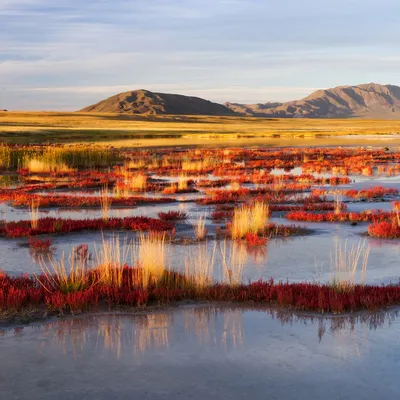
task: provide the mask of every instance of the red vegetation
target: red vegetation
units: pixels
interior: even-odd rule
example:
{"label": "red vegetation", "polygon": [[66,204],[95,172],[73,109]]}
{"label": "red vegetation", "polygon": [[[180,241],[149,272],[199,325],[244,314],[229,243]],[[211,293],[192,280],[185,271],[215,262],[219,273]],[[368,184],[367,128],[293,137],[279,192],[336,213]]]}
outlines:
{"label": "red vegetation", "polygon": [[368,199],[381,198],[387,196],[397,196],[398,194],[398,190],[394,188],[385,188],[380,186],[378,187],[372,187],[367,189],[363,189],[359,190],[353,189],[342,191],[342,194],[348,197],[355,198],[363,198]]}
{"label": "red vegetation", "polygon": [[267,244],[268,239],[265,237],[261,237],[256,234],[251,233],[247,233],[245,237],[246,245],[252,247],[263,246],[266,244]]}
{"label": "red vegetation", "polygon": [[170,211],[166,212],[160,212],[157,214],[160,220],[165,221],[185,221],[187,218],[188,217],[186,213],[181,211]]}
{"label": "red vegetation", "polygon": [[389,239],[400,238],[400,227],[397,223],[396,221],[392,222],[384,221],[380,222],[377,222],[373,224],[368,227],[368,231],[369,235],[380,238],[385,238]]}
{"label": "red vegetation", "polygon": [[32,229],[31,225],[31,221],[26,221],[10,222],[0,227],[0,235],[11,237],[21,237],[32,236],[42,234],[51,234],[75,232],[86,230],[93,230],[97,231],[104,230],[114,230],[149,231],[168,231],[174,227],[169,223],[158,219],[143,217],[109,218],[106,222],[102,219],[86,219],[80,220],[66,219],[47,217],[38,220],[38,229]]}
{"label": "red vegetation", "polygon": [[346,212],[336,213],[332,212],[324,213],[314,213],[303,211],[293,211],[286,214],[286,218],[292,220],[304,221],[313,222],[343,222],[347,221],[362,222],[371,222],[383,221],[393,216],[393,213],[389,212],[385,212],[378,210],[373,210],[369,211],[363,211],[359,213],[355,212]]}
{"label": "red vegetation", "polygon": [[51,240],[49,239],[44,239],[42,240],[38,238],[33,237],[29,237],[29,249],[32,255],[36,256],[43,255],[47,255],[53,253],[56,249],[54,245],[53,247]]}
{"label": "red vegetation", "polygon": [[[32,194],[21,191],[10,189],[2,189],[0,192],[0,202],[11,202],[12,205],[16,207],[29,207],[33,199],[37,199],[41,208],[59,207],[72,208],[80,208],[84,207],[97,208],[101,208],[101,198],[97,196],[84,196],[62,195],[44,195]],[[130,197],[110,197],[111,204],[114,206],[123,206],[130,207],[142,204],[158,204],[174,202],[177,201],[173,198],[161,197],[163,198],[153,197],[142,197],[132,196]]]}
{"label": "red vegetation", "polygon": [[[187,282],[183,276],[173,272],[168,272],[162,283],[156,286],[152,285],[145,288],[132,285],[132,278],[138,272],[129,267],[124,267],[122,286],[108,285],[93,285],[79,291],[64,293],[58,291],[48,292],[40,285],[36,279],[26,276],[18,277],[10,277],[4,274],[0,275],[0,311],[12,314],[25,310],[41,308],[45,307],[54,312],[65,312],[76,313],[87,310],[95,310],[99,306],[112,307],[124,305],[135,306],[164,303],[183,300],[194,300],[251,302],[274,304],[299,310],[337,313],[353,311],[364,309],[372,310],[400,304],[400,285],[381,286],[357,285],[341,291],[329,285],[313,283],[276,283],[272,280],[268,281],[262,281],[234,286],[225,284],[211,284],[203,288],[196,287]],[[40,280],[44,283],[47,278],[42,276]]]}

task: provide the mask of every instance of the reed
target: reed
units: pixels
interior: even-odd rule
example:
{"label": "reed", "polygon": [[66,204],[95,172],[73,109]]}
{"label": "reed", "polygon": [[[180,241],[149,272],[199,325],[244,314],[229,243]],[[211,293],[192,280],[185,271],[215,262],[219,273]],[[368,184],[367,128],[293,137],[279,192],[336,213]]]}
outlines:
{"label": "reed", "polygon": [[39,212],[40,202],[40,198],[36,197],[32,197],[32,199],[29,207],[30,217],[30,221],[31,229],[36,230],[38,229],[39,223]]}
{"label": "reed", "polygon": [[269,206],[262,202],[257,201],[250,205],[244,205],[239,208],[234,209],[234,211],[231,228],[231,233],[232,239],[240,239],[246,236],[247,233],[259,234],[264,232],[268,226],[269,218]]}
{"label": "reed", "polygon": [[11,164],[11,156],[12,152],[9,146],[5,144],[1,144],[0,147],[0,169],[6,169],[10,168]]}
{"label": "reed", "polygon": [[185,276],[186,280],[197,288],[204,288],[212,283],[213,279],[217,246],[215,241],[211,252],[209,249],[208,242],[202,242],[197,244],[196,249],[189,252],[184,261],[185,269]]}
{"label": "reed", "polygon": [[150,284],[157,284],[161,279],[167,269],[166,266],[166,234],[158,232],[150,232],[146,235],[140,232],[139,239],[136,243],[137,264],[141,270],[142,286],[146,288]]}
{"label": "reed", "polygon": [[112,202],[112,198],[109,194],[108,188],[109,187],[105,186],[101,189],[100,194],[100,203],[102,215],[102,218],[105,223],[108,222],[109,218],[109,214],[111,207]]}
{"label": "reed", "polygon": [[129,186],[132,191],[144,191],[146,190],[147,182],[147,176],[143,174],[139,174],[132,176],[129,181]]}
{"label": "reed", "polygon": [[242,278],[243,268],[245,263],[247,259],[247,252],[246,248],[242,243],[236,242],[231,242],[228,248],[227,243],[225,239],[220,245],[221,263],[222,261],[223,283],[230,285],[238,285],[242,283]]}
{"label": "reed", "polygon": [[178,191],[184,191],[188,190],[188,178],[183,175],[180,175],[178,178]]}
{"label": "reed", "polygon": [[340,291],[345,291],[351,289],[356,283],[357,272],[360,271],[360,282],[362,285],[365,281],[369,256],[370,252],[370,247],[366,243],[366,241],[361,241],[356,245],[352,245],[349,249],[347,241],[342,242],[336,241],[334,249],[330,256],[331,270],[331,286]]}
{"label": "reed", "polygon": [[55,159],[53,160],[28,159],[27,159],[24,164],[24,167],[28,169],[30,173],[70,173],[75,171],[75,169],[69,166],[65,163]]}
{"label": "reed", "polygon": [[205,223],[206,221],[206,216],[204,215],[199,215],[199,217],[198,217],[195,225],[193,226],[196,239],[200,241],[205,239],[207,235],[207,231]]}
{"label": "reed", "polygon": [[46,262],[44,257],[39,258],[39,263],[42,273],[41,277],[34,273],[34,275],[39,284],[49,293],[60,292],[64,294],[76,292],[87,288],[93,285],[89,278],[86,263],[81,259],[76,257],[75,252],[75,248],[72,248],[67,260],[64,253],[62,253],[60,260],[56,260],[51,257],[48,257]]}
{"label": "reed", "polygon": [[96,264],[94,268],[98,276],[99,283],[112,286],[121,287],[123,279],[123,268],[127,261],[131,251],[132,251],[132,247],[125,238],[121,243],[120,237],[116,235],[107,240],[102,236],[101,247],[98,249],[95,243],[94,247]]}
{"label": "reed", "polygon": [[342,211],[342,207],[341,196],[339,192],[335,191],[334,196],[334,214],[336,215],[340,215]]}

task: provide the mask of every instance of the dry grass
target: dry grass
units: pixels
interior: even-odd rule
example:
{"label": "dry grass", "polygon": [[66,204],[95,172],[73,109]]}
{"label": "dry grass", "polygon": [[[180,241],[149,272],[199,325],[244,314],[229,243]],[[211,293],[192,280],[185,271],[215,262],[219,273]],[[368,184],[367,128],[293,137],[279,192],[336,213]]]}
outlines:
{"label": "dry grass", "polygon": [[38,229],[39,223],[39,212],[40,202],[40,198],[32,198],[31,205],[30,203],[29,210],[30,214],[31,228],[35,230]]}
{"label": "dry grass", "polygon": [[334,194],[334,213],[335,215],[339,215],[341,213],[342,209],[341,195],[340,194],[338,191],[335,191]]}
{"label": "dry grass", "polygon": [[398,204],[396,202],[393,209],[393,210],[395,214],[394,223],[397,224],[398,227],[400,227],[400,209]]}
{"label": "dry grass", "polygon": [[183,191],[188,189],[188,178],[183,175],[180,175],[178,178],[178,190]]}
{"label": "dry grass", "polygon": [[207,235],[207,231],[205,223],[206,221],[206,216],[204,215],[200,215],[197,219],[197,221],[195,225],[193,226],[195,234],[196,239],[200,241],[205,239]]}
{"label": "dry grass", "polygon": [[38,281],[48,292],[59,291],[65,294],[78,291],[88,287],[89,285],[89,278],[87,272],[87,267],[86,263],[83,259],[76,257],[75,248],[72,249],[68,258],[66,261],[64,253],[62,255],[59,261],[55,260],[51,257],[49,257],[46,262],[43,257],[38,260],[45,280],[41,279],[35,273],[34,275]]}
{"label": "dry grass", "polygon": [[210,251],[208,247],[208,242],[204,242],[198,244],[195,250],[190,251],[186,257],[184,262],[185,266],[185,275],[186,279],[197,287],[202,288],[208,285],[213,281],[213,277],[215,265],[215,259],[216,255],[217,243],[215,242],[212,250]]}
{"label": "dry grass", "polygon": [[243,267],[247,259],[247,251],[245,246],[241,243],[235,242],[231,242],[227,247],[227,242],[225,239],[220,245],[220,251],[222,264],[223,278],[223,282],[224,282],[230,285],[239,285],[242,281],[242,277]]}
{"label": "dry grass", "polygon": [[76,169],[69,167],[66,163],[55,160],[47,160],[29,159],[24,163],[24,167],[29,169],[29,173],[49,173],[58,172],[67,173],[74,172]]}
{"label": "dry grass", "polygon": [[147,183],[147,176],[143,174],[138,174],[131,177],[130,176],[129,182],[129,186],[132,191],[143,191],[146,189]]}
{"label": "dry grass", "polygon": [[10,147],[5,144],[1,144],[0,147],[0,169],[8,169],[11,165],[11,157],[12,153]]}
{"label": "dry grass", "polygon": [[255,202],[251,205],[244,205],[239,208],[235,208],[231,228],[231,233],[232,239],[240,239],[244,237],[247,233],[251,233],[258,234],[263,233],[268,225],[269,219],[269,206],[262,202]]}
{"label": "dry grass", "polygon": [[166,237],[165,233],[153,232],[149,232],[148,234],[140,233],[138,242],[136,244],[138,261],[138,265],[142,271],[142,283],[143,287],[147,287],[149,283],[155,283],[161,279],[166,269]]}
{"label": "dry grass", "polygon": [[101,189],[100,194],[100,201],[102,216],[103,222],[107,222],[109,218],[109,213],[111,208],[112,200],[112,199],[109,195],[108,187],[106,186],[105,186]]}
{"label": "dry grass", "polygon": [[360,282],[362,285],[365,281],[369,255],[370,251],[370,247],[366,243],[366,241],[360,241],[357,245],[353,245],[349,248],[346,241],[342,242],[336,240],[334,251],[330,254],[331,266],[331,285],[341,291],[350,289],[356,283],[357,273],[359,270],[360,274]]}
{"label": "dry grass", "polygon": [[[99,142],[99,137],[104,138],[104,143],[109,144],[112,139],[121,140],[119,145],[127,146],[126,136],[131,136],[130,142],[140,146],[178,145],[197,144],[203,142],[226,146],[230,139],[234,143],[248,145],[250,140],[255,144],[257,139],[268,138],[282,146],[281,138],[291,138],[287,145],[304,144],[304,138],[314,138],[318,136],[347,136],[350,131],[352,135],[390,134],[400,131],[400,121],[392,120],[334,119],[275,119],[234,117],[188,116],[162,115],[158,116],[126,115],[107,113],[14,112],[1,113],[2,125],[0,129],[0,139],[6,142],[15,143],[19,141],[23,143],[42,142],[50,140],[54,142],[79,142],[84,139],[93,142]],[[317,138],[322,145],[338,145],[343,144],[343,140],[339,141],[328,138]],[[365,145],[377,142],[372,139],[362,139]],[[350,140],[346,139],[346,143],[354,143]],[[158,140],[157,135],[161,136]]]}
{"label": "dry grass", "polygon": [[96,264],[95,268],[98,273],[99,282],[103,284],[115,285],[120,287],[122,283],[122,278],[123,266],[127,263],[129,255],[132,250],[132,246],[128,243],[126,239],[121,242],[120,237],[116,235],[107,240],[102,236],[101,246],[98,250],[95,243],[95,256]]}

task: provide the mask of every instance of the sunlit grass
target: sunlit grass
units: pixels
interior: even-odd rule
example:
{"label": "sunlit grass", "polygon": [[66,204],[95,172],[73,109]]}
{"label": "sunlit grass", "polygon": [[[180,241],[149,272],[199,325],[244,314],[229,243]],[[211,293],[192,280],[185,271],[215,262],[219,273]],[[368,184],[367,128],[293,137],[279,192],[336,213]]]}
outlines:
{"label": "sunlit grass", "polygon": [[348,246],[347,240],[343,242],[336,240],[334,249],[331,253],[330,257],[331,265],[331,285],[338,290],[343,291],[348,290],[356,284],[357,272],[360,274],[360,282],[362,285],[365,281],[370,251],[370,249],[365,240],[360,242],[356,245]]}
{"label": "sunlit grass", "polygon": [[196,223],[193,227],[196,239],[198,240],[202,240],[206,238],[207,234],[206,223],[206,216],[204,215],[199,215],[197,219]]}
{"label": "sunlit grass", "polygon": [[39,212],[40,202],[40,198],[36,197],[33,197],[31,201],[29,208],[30,216],[31,228],[35,230],[38,229],[39,223]]}
{"label": "sunlit grass", "polygon": [[89,287],[90,283],[86,262],[83,259],[77,258],[73,247],[67,259],[66,260],[64,252],[59,260],[57,260],[52,257],[48,257],[47,260],[40,258],[39,263],[44,279],[35,274],[34,275],[39,283],[49,292],[55,292],[59,291],[64,294],[71,293],[82,290]]}
{"label": "sunlit grass", "polygon": [[111,207],[112,202],[112,198],[109,195],[108,187],[106,186],[105,186],[101,189],[100,194],[100,201],[102,217],[103,221],[106,222],[109,220],[109,214]]}
{"label": "sunlit grass", "polygon": [[263,233],[268,225],[269,221],[269,206],[262,202],[257,201],[250,205],[244,205],[240,207],[235,209],[232,221],[231,229],[231,233],[232,239],[240,239],[244,237],[247,233],[259,234]]}

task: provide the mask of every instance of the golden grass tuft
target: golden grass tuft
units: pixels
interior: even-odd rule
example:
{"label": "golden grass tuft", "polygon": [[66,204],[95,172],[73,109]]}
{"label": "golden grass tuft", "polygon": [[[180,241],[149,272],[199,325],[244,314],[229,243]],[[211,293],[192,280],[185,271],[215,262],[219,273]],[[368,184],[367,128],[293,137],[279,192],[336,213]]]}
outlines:
{"label": "golden grass tuft", "polygon": [[100,194],[100,201],[102,216],[103,221],[106,222],[109,220],[109,214],[111,207],[112,202],[112,198],[109,195],[108,187],[106,186],[105,186],[101,189]]}
{"label": "golden grass tuft", "polygon": [[179,191],[183,191],[188,189],[188,178],[183,175],[180,175],[178,178],[178,189]]}
{"label": "golden grass tuft", "polygon": [[207,235],[207,231],[205,223],[206,221],[206,216],[204,215],[200,215],[197,219],[196,223],[193,227],[195,234],[196,239],[200,241],[205,239]]}
{"label": "golden grass tuft", "polygon": [[232,285],[239,285],[242,281],[242,274],[244,265],[247,259],[247,252],[246,248],[242,243],[236,242],[231,242],[228,248],[226,239],[220,245],[220,250],[222,265],[223,278],[223,282]]}
{"label": "golden grass tuft", "polygon": [[34,230],[38,229],[39,223],[39,212],[40,202],[40,198],[36,197],[32,198],[31,203],[29,206],[30,218],[31,224],[31,228]]}
{"label": "golden grass tuft", "polygon": [[217,243],[215,242],[212,250],[210,251],[208,247],[208,242],[202,242],[197,245],[196,249],[189,252],[184,261],[185,267],[185,274],[186,280],[198,288],[202,288],[208,285],[212,282],[214,272],[216,251],[217,247]]}
{"label": "golden grass tuft", "polygon": [[239,208],[235,208],[231,228],[231,233],[232,239],[240,239],[244,237],[247,233],[262,234],[268,226],[269,218],[269,205],[262,202],[257,201],[250,205],[244,205]]}
{"label": "golden grass tuft", "polygon": [[60,291],[64,294],[75,292],[89,287],[90,284],[86,262],[82,258],[76,257],[76,249],[72,248],[67,261],[63,252],[59,262],[51,257],[49,257],[46,262],[43,257],[39,258],[39,263],[44,280],[35,274],[34,275],[37,280],[44,288],[48,293]]}
{"label": "golden grass tuft", "polygon": [[120,287],[122,284],[122,279],[123,267],[127,262],[129,255],[132,250],[131,246],[126,239],[121,243],[120,237],[116,235],[107,240],[102,236],[101,246],[98,250],[95,243],[95,254],[96,264],[95,269],[98,274],[99,282],[102,284],[114,285]]}
{"label": "golden grass tuft", "polygon": [[357,245],[353,245],[349,248],[347,244],[347,240],[343,242],[338,241],[337,239],[333,253],[331,250],[330,260],[331,264],[331,282],[332,286],[341,291],[348,290],[355,285],[358,271],[360,272],[360,282],[362,285],[365,281],[369,256],[370,252],[370,248],[365,241],[360,241]]}
{"label": "golden grass tuft", "polygon": [[147,183],[147,176],[144,174],[138,174],[131,177],[130,176],[129,182],[129,186],[132,191],[143,191],[146,189]]}
{"label": "golden grass tuft", "polygon": [[166,269],[166,234],[158,232],[149,232],[148,234],[140,233],[137,245],[138,266],[142,272],[142,283],[143,287],[147,287],[149,283],[157,283],[163,276]]}

